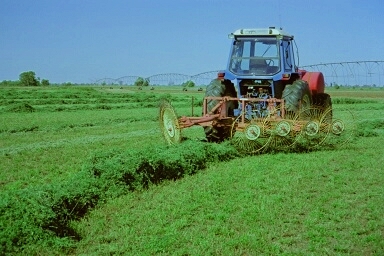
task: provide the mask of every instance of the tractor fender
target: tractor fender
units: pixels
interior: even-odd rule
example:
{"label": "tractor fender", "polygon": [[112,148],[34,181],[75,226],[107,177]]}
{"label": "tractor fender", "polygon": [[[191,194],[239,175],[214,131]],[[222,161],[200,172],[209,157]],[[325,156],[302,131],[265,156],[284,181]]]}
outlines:
{"label": "tractor fender", "polygon": [[320,72],[310,72],[302,70],[300,73],[301,73],[302,77],[301,79],[307,82],[309,85],[310,90],[312,95],[314,95],[318,93],[324,93],[325,86],[324,77],[322,73]]}

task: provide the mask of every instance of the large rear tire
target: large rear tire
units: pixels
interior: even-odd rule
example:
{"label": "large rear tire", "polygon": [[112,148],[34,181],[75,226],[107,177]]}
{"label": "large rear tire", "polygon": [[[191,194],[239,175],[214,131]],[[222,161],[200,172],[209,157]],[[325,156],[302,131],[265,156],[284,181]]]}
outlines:
{"label": "large rear tire", "polygon": [[313,105],[318,108],[320,109],[321,113],[323,113],[325,121],[330,124],[332,121],[333,114],[332,113],[332,103],[330,95],[326,93],[318,93],[314,95],[313,95],[312,99],[313,101]]}
{"label": "large rear tire", "polygon": [[[225,97],[223,96],[237,97],[237,94],[234,85],[230,80],[226,80],[222,81],[218,79],[214,79],[207,87],[205,97]],[[231,135],[231,126],[226,125],[222,126],[216,125],[214,120],[214,125],[205,127],[204,130],[206,138],[209,142],[220,142],[230,137]],[[230,100],[227,104],[227,110],[228,116],[233,116],[233,112],[236,107],[236,102]],[[209,113],[219,102],[219,100],[207,100],[207,112]]]}
{"label": "large rear tire", "polygon": [[311,107],[312,101],[311,92],[310,94],[309,86],[307,82],[302,80],[297,80],[290,84],[286,85],[286,86],[283,92],[282,97],[284,99],[285,103],[285,110],[293,112],[297,114],[303,109],[308,109]]}

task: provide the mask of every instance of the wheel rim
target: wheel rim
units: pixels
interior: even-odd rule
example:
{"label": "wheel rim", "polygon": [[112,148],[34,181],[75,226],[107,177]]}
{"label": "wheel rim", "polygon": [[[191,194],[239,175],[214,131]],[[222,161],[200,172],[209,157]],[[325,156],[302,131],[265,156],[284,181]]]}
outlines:
{"label": "wheel rim", "polygon": [[172,106],[168,101],[164,100],[160,105],[160,127],[163,135],[168,144],[175,144],[180,142],[181,140],[181,130],[179,125],[177,116]]}
{"label": "wheel rim", "polygon": [[329,117],[329,112],[317,107],[310,107],[310,108],[302,110],[300,114],[300,120],[303,124],[302,128],[302,132],[299,141],[307,148],[312,148],[317,147],[324,143],[329,134],[330,128],[329,120],[328,115]]}
{"label": "wheel rim", "polygon": [[165,131],[169,137],[173,138],[175,135],[175,128],[172,115],[169,113],[169,109],[166,109],[164,113],[164,115],[163,119]]}
{"label": "wheel rim", "polygon": [[245,127],[239,127],[239,124],[242,117],[241,113],[235,120],[232,125],[231,134],[231,144],[238,150],[243,153],[253,154],[260,153],[267,148],[270,140],[270,134],[266,134],[265,119],[259,119],[245,120]]}
{"label": "wheel rim", "polygon": [[261,130],[259,126],[255,124],[249,124],[245,129],[245,135],[247,139],[251,140],[255,140],[260,137],[261,131]]}
{"label": "wheel rim", "polygon": [[[301,132],[301,130],[297,123],[298,119],[298,115],[293,111],[289,111],[285,113],[284,119],[275,121],[269,121],[270,127],[269,125],[271,136],[271,140],[269,146],[269,148],[276,150],[286,150],[291,148],[297,141],[297,139]],[[280,113],[279,109],[276,110]]]}
{"label": "wheel rim", "polygon": [[329,144],[334,145],[338,147],[342,146],[350,142],[355,135],[357,127],[356,126],[356,121],[354,115],[351,111],[347,110],[342,110],[338,111],[333,111],[333,119],[330,125],[330,135],[327,141]]}
{"label": "wheel rim", "polygon": [[345,129],[345,125],[343,121],[341,120],[334,120],[332,123],[331,130],[334,135],[340,135]]}
{"label": "wheel rim", "polygon": [[275,131],[277,135],[283,137],[287,136],[290,132],[291,131],[291,127],[289,123],[286,121],[280,121],[280,122],[276,124]]}
{"label": "wheel rim", "polygon": [[309,121],[305,126],[304,130],[306,135],[309,136],[314,136],[319,133],[319,128],[320,126],[318,122],[314,121]]}

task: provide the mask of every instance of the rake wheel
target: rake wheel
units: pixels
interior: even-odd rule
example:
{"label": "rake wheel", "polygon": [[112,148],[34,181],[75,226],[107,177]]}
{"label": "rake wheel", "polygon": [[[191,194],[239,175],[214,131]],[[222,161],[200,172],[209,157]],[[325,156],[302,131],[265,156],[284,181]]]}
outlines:
{"label": "rake wheel", "polygon": [[163,100],[160,104],[160,111],[159,115],[160,127],[163,135],[168,144],[176,144],[180,142],[181,140],[181,131],[176,113],[173,107],[168,100]]}
{"label": "rake wheel", "polygon": [[299,117],[299,121],[301,124],[301,130],[300,138],[297,140],[301,143],[307,148],[314,148],[319,146],[324,143],[325,140],[329,134],[330,130],[330,120],[331,122],[330,114],[332,110],[331,108],[325,111],[321,108],[317,107],[309,107],[311,108],[304,109],[300,112]]}
{"label": "rake wheel", "polygon": [[253,119],[249,120],[245,119],[244,125],[240,127],[240,121],[243,115],[239,115],[235,120],[232,125],[231,134],[231,144],[238,150],[242,153],[252,154],[259,153],[265,150],[270,140],[270,135],[266,133],[265,124],[265,119]]}
{"label": "rake wheel", "polygon": [[342,146],[350,142],[353,138],[355,136],[357,127],[356,120],[352,112],[348,110],[341,111],[334,111],[332,121],[330,124],[330,135],[327,141],[328,143],[339,146]]}
{"label": "rake wheel", "polygon": [[271,136],[270,142],[268,146],[272,149],[280,150],[284,150],[289,148],[293,146],[297,141],[301,132],[298,122],[298,116],[295,112],[291,111],[287,111],[284,118],[275,120],[266,121],[266,125],[267,131]]}

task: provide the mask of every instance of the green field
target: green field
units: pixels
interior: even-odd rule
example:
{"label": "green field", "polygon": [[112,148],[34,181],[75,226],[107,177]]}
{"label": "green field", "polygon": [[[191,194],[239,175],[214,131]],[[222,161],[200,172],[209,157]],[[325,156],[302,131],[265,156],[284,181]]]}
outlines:
{"label": "green field", "polygon": [[170,99],[179,115],[192,115],[191,103],[194,98],[194,116],[201,113],[201,101],[204,94],[193,87],[186,92],[179,87],[158,87],[139,90],[131,86],[119,87],[54,86],[29,88],[0,87],[0,254],[39,255],[102,255],[115,254],[140,255],[384,255],[384,88],[327,88],[333,100],[334,112],[341,116],[351,110],[356,120],[357,131],[347,145],[329,145],[304,152],[271,152],[254,156],[238,154],[229,143],[213,144],[199,142],[205,136],[201,127],[193,127],[182,132],[186,139],[181,145],[169,148],[165,144],[160,132],[158,118],[158,104],[162,98]]}

